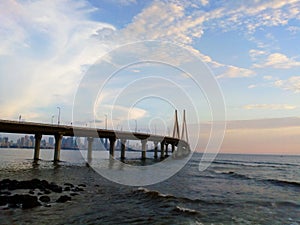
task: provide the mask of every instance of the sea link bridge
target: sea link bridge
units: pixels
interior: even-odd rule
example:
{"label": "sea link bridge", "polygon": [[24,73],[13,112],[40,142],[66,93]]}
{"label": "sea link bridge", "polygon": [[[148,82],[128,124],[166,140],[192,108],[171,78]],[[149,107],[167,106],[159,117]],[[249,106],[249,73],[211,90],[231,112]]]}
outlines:
{"label": "sea link bridge", "polygon": [[[183,114],[182,132],[180,136],[177,113],[175,109],[175,119],[173,133],[172,137],[135,132],[121,131],[102,129],[83,127],[60,125],[26,122],[11,121],[5,120],[0,120],[0,132],[7,133],[30,134],[34,135],[35,139],[34,152],[34,160],[38,160],[40,153],[40,144],[42,139],[42,135],[52,135],[55,137],[54,158],[54,162],[60,161],[60,154],[61,144],[63,136],[78,137],[86,137],[88,141],[88,149],[87,156],[88,160],[92,160],[92,145],[94,138],[105,138],[109,140],[109,149],[110,157],[114,158],[116,140],[121,139],[121,160],[125,159],[126,148],[125,144],[127,140],[141,140],[141,159],[146,160],[146,144],[150,141],[154,143],[154,157],[158,159],[158,152],[160,152],[160,157],[162,159],[169,156],[168,147],[172,146],[171,151],[174,157],[178,157],[190,154],[190,148],[188,143],[187,124],[186,126],[185,110]],[[158,149],[158,145],[160,142],[160,151]]]}

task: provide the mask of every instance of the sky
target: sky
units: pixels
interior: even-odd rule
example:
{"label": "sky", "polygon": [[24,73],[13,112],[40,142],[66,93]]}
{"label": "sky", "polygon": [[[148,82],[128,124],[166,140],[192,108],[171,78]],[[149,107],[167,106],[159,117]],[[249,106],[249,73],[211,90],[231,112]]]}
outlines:
{"label": "sky", "polygon": [[109,128],[131,130],[137,129],[144,132],[156,132],[160,134],[172,133],[175,108],[179,110],[179,120],[182,121],[182,111],[186,108],[189,134],[201,151],[205,148],[205,140],[209,137],[212,121],[226,122],[227,126],[221,152],[242,153],[255,153],[300,154],[300,0],[253,0],[249,1],[175,0],[149,1],[127,0],[42,0],[7,0],[0,2],[0,119],[18,120],[19,116],[25,121],[52,123],[58,120],[58,106],[61,110],[61,122],[65,124],[104,127],[106,117]]}

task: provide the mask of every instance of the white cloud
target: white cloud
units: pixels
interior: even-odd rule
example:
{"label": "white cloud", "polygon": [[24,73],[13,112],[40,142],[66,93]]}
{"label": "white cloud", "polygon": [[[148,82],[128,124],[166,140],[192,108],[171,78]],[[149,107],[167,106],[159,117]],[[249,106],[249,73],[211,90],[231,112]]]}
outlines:
{"label": "white cloud", "polygon": [[243,68],[232,66],[227,66],[225,72],[217,76],[217,78],[234,78],[247,77],[251,77],[255,75],[255,72],[251,70]]}
{"label": "white cloud", "polygon": [[294,105],[282,104],[248,104],[250,105],[246,105],[242,108],[249,110],[259,109],[264,110],[293,110],[297,108],[298,107]]}
{"label": "white cloud", "polygon": [[264,61],[257,63],[256,62],[253,66],[256,68],[259,68],[270,67],[278,69],[288,69],[292,67],[296,67],[300,66],[300,61],[297,61],[292,58],[289,58],[285,55],[281,53],[272,53],[274,54],[270,54]]}
{"label": "white cloud", "polygon": [[266,52],[262,50],[252,49],[250,51],[249,49],[249,54],[251,59],[254,60],[256,60],[261,57],[267,54]]}
{"label": "white cloud", "polygon": [[271,76],[263,76],[263,79],[266,80],[273,80],[275,79]]}
{"label": "white cloud", "polygon": [[286,90],[291,91],[295,93],[299,93],[300,91],[300,76],[293,76],[285,80],[276,80],[273,84],[273,86],[280,88],[284,90]]}
{"label": "white cloud", "polygon": [[24,1],[20,2],[10,1],[2,1],[0,4],[0,20],[2,21],[0,25],[0,55],[3,55],[0,59],[0,95],[2,106],[5,110],[1,111],[0,116],[3,118],[15,118],[19,113],[28,114],[34,110],[41,111],[39,119],[50,116],[43,114],[43,110],[49,111],[48,107],[56,108],[55,105],[70,104],[72,103],[74,92],[82,75],[83,65],[92,64],[95,60],[109,49],[109,43],[99,43],[93,36],[98,33],[103,29],[109,29],[114,30],[115,28],[108,24],[96,22],[89,19],[89,13],[95,10],[85,1],[78,1],[74,2],[69,0],[57,1],[46,0],[44,1]]}
{"label": "white cloud", "polygon": [[293,34],[295,34],[299,32],[300,31],[300,27],[296,26],[290,26],[286,29]]}
{"label": "white cloud", "polygon": [[249,85],[248,88],[251,89],[258,87],[256,86],[258,85],[251,84],[253,85]]}

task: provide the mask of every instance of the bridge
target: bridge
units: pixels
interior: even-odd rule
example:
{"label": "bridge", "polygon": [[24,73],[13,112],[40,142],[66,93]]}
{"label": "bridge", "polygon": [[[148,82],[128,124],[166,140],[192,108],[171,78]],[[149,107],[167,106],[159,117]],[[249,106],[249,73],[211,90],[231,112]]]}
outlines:
{"label": "bridge", "polygon": [[[181,139],[180,138],[177,111],[175,109],[175,119],[173,133],[172,137],[137,132],[119,131],[104,129],[93,128],[62,125],[58,125],[39,123],[4,120],[0,120],[0,132],[6,133],[30,134],[35,136],[34,155],[34,160],[39,160],[40,150],[40,145],[43,135],[53,135],[55,139],[54,154],[54,162],[60,161],[60,156],[61,144],[63,136],[76,137],[86,137],[88,142],[88,151],[87,156],[88,160],[92,160],[92,143],[95,138],[106,138],[109,142],[109,149],[110,157],[114,158],[115,148],[115,144],[117,139],[121,140],[121,160],[125,160],[126,146],[125,144],[127,140],[140,140],[142,148],[141,151],[141,159],[146,160],[146,144],[150,141],[154,143],[154,158],[158,158],[158,152],[160,152],[160,157],[162,159],[169,156],[168,147],[172,145],[172,154],[179,156],[190,154],[190,148],[188,142],[187,127],[185,117],[185,110],[184,112]],[[160,142],[160,151],[158,149],[158,145]]]}

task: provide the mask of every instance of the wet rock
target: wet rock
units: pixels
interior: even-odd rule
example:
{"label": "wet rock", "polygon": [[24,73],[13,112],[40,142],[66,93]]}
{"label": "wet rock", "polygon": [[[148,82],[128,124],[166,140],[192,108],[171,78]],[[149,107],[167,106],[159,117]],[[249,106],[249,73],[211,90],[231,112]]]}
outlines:
{"label": "wet rock", "polygon": [[48,196],[42,195],[44,196],[40,196],[39,199],[40,201],[45,203],[46,202],[50,202],[50,197]]}
{"label": "wet rock", "polygon": [[80,184],[77,186],[82,187],[86,187],[86,185],[84,184]]}
{"label": "wet rock", "polygon": [[27,195],[23,195],[15,194],[17,195],[9,196],[0,196],[0,205],[4,205],[8,204],[8,207],[11,208],[16,208],[21,206],[24,209],[36,207],[41,205],[38,201],[37,197],[35,196]]}
{"label": "wet rock", "polygon": [[66,183],[63,185],[67,186],[74,187],[74,185],[70,183]]}
{"label": "wet rock", "polygon": [[34,194],[34,190],[30,190],[28,193],[33,195]]}
{"label": "wet rock", "polygon": [[66,195],[62,195],[64,196],[60,196],[56,201],[58,203],[65,203],[67,201],[71,201],[71,197]]}
{"label": "wet rock", "polygon": [[70,187],[66,187],[65,186],[64,191],[70,191],[72,189]]}
{"label": "wet rock", "polygon": [[25,209],[32,208],[38,206],[42,205],[38,202],[38,200],[36,196],[24,195],[23,194],[22,204],[22,208]]}
{"label": "wet rock", "polygon": [[0,206],[3,206],[7,204],[8,202],[8,196],[0,196]]}
{"label": "wet rock", "polygon": [[70,193],[71,197],[72,196],[80,195],[78,193]]}
{"label": "wet rock", "polygon": [[62,187],[57,185],[57,184],[54,183],[50,183],[47,188],[54,192],[58,193],[62,193]]}
{"label": "wet rock", "polygon": [[79,187],[74,187],[76,188],[72,189],[72,191],[76,192],[80,192],[85,190]]}
{"label": "wet rock", "polygon": [[50,190],[46,189],[44,190],[44,194],[50,194],[52,192]]}

